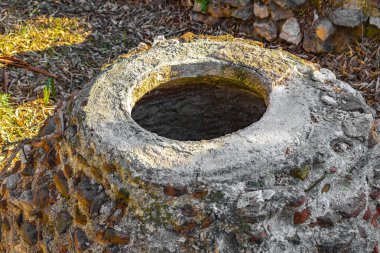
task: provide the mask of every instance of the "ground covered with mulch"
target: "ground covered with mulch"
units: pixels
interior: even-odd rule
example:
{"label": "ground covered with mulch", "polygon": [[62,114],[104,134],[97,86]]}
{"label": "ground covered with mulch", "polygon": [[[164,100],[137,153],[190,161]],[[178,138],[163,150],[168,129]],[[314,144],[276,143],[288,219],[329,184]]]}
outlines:
{"label": "ground covered with mulch", "polygon": [[[190,18],[191,9],[181,7],[178,0],[150,0],[142,1],[120,0],[61,0],[41,1],[19,0],[2,0],[0,4],[0,56],[11,56],[26,62],[38,69],[47,70],[54,76],[54,94],[50,95],[49,102],[35,99],[43,98],[46,86],[53,81],[47,75],[38,73],[29,69],[0,64],[0,111],[0,138],[0,145],[27,137],[36,133],[38,127],[51,111],[57,101],[66,97],[74,91],[80,89],[102,70],[106,66],[141,43],[151,44],[155,36],[163,35],[167,38],[177,37],[187,32],[215,35],[231,34],[237,37],[245,37],[238,30],[238,24],[225,23],[212,27],[194,22]],[[371,105],[380,113],[380,44],[376,40],[365,39],[350,47],[349,51],[337,54],[314,55],[303,52],[300,46],[295,48],[277,41],[264,45],[271,48],[281,47],[311,61],[333,70],[339,78],[349,83],[361,91]],[[23,113],[16,112],[21,105],[23,109],[27,108],[30,103],[28,117],[23,118]],[[30,117],[40,112],[44,112],[41,117]],[[3,116],[10,113],[12,120]],[[24,132],[25,128],[36,130]],[[25,125],[25,120],[31,121]]]}

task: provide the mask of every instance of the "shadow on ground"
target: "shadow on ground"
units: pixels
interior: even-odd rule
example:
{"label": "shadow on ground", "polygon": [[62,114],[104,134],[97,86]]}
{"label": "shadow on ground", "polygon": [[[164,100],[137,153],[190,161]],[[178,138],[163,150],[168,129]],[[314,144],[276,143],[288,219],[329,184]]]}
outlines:
{"label": "shadow on ground", "polygon": [[[0,3],[0,37],[15,33],[22,33],[21,29],[32,20],[44,18],[57,19],[64,18],[78,21],[78,27],[73,29],[83,34],[76,34],[85,38],[84,42],[74,41],[61,45],[48,46],[42,50],[20,50],[12,55],[26,61],[34,66],[47,70],[59,76],[56,82],[58,98],[61,98],[80,88],[92,78],[98,74],[102,66],[110,63],[120,55],[127,53],[131,48],[135,47],[141,42],[150,44],[155,36],[160,35],[167,37],[178,36],[188,31],[196,31],[202,26],[198,24],[192,25],[188,17],[188,10],[179,7],[176,1],[166,1],[160,0],[150,1],[150,5],[139,1],[84,1],[65,0],[45,1],[6,0]],[[42,96],[47,77],[17,68],[3,66],[0,70],[0,93],[9,93],[13,102],[29,101]],[[40,33],[46,33],[47,41],[51,35],[44,31]],[[0,55],[7,53],[0,51]]]}

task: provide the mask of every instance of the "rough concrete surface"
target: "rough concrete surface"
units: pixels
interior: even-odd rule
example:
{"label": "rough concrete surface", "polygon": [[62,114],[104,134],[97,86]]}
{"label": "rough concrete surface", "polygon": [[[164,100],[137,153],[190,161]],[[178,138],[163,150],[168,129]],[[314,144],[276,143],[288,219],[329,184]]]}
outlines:
{"label": "rough concrete surface", "polygon": [[[377,131],[374,125],[374,113],[365,103],[361,95],[347,84],[336,79],[331,71],[318,68],[284,51],[265,49],[255,42],[228,38],[207,38],[187,41],[158,39],[151,49],[119,60],[80,92],[64,103],[50,122],[62,136],[32,149],[26,155],[30,158],[6,174],[1,187],[2,249],[9,252],[291,252],[371,252],[376,249],[380,239],[378,224],[380,189],[380,146],[376,145]],[[260,120],[242,129],[217,138],[198,141],[180,141],[166,138],[145,130],[132,119],[131,113],[135,103],[146,94],[173,80],[200,77],[219,77],[230,80],[226,85],[234,84],[263,98],[268,108]]]}

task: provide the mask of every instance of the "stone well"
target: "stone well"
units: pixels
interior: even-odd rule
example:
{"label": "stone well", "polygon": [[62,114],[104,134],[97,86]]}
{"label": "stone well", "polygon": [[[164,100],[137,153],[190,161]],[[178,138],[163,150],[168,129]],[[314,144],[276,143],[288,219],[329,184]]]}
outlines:
{"label": "stone well", "polygon": [[21,162],[4,174],[1,186],[1,250],[8,252],[375,252],[380,239],[378,224],[380,190],[380,146],[373,112],[366,104],[361,95],[326,69],[320,69],[284,51],[264,49],[254,42],[225,37],[179,40],[156,40],[152,48],[118,61],[80,92],[61,104],[54,117],[47,121],[37,142],[25,146]]}

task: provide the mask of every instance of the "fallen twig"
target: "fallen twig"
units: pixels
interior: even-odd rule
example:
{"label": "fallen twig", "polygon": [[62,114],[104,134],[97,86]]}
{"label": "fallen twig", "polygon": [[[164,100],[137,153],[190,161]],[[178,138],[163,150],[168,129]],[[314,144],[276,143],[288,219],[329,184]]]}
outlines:
{"label": "fallen twig", "polygon": [[36,67],[34,67],[28,63],[22,60],[18,59],[14,57],[2,56],[0,56],[0,63],[6,64],[9,65],[16,67],[24,68],[34,72],[42,74],[56,79],[58,78],[58,76],[47,71]]}

